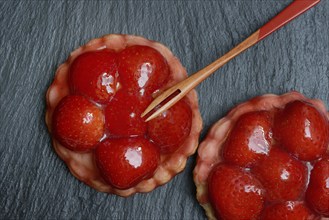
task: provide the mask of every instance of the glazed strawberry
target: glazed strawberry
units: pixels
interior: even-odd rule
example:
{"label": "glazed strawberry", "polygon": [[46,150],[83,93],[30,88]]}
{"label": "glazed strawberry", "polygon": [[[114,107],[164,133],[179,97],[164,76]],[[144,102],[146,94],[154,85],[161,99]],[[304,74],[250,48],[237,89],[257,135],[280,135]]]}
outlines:
{"label": "glazed strawberry", "polygon": [[298,158],[302,160],[311,161],[321,157],[325,153],[329,143],[329,134],[328,121],[324,114],[315,108],[312,104],[301,101],[293,101],[295,102],[288,103],[283,110],[275,119],[274,130],[274,136],[284,147]]}
{"label": "glazed strawberry", "polygon": [[168,78],[170,73],[169,68],[167,62],[161,54],[156,50],[152,48],[147,46],[135,45],[125,49],[119,53],[119,65],[120,81],[122,82],[123,88],[129,92],[134,95],[138,94],[142,96],[151,94],[156,90],[161,88],[166,82]]}
{"label": "glazed strawberry", "polygon": [[249,219],[257,219],[262,211],[264,203],[264,191],[260,182],[252,175],[235,166],[220,163],[214,167],[208,179],[208,188],[209,196],[218,219],[240,220]]}
{"label": "glazed strawberry", "polygon": [[105,112],[106,126],[108,129],[111,136],[120,136],[124,137],[135,136],[141,136],[145,134],[147,129],[147,125],[143,118],[141,118],[141,114],[149,104],[152,100],[151,97],[147,98],[145,97],[141,98],[138,96],[133,96],[128,94],[121,90],[115,96],[107,106],[106,105]]}
{"label": "glazed strawberry", "polygon": [[77,151],[86,151],[91,149],[95,147],[95,146],[104,135],[104,117],[102,111],[97,106],[90,102],[84,97],[75,95],[69,95],[62,99],[56,108],[54,112],[52,124],[52,129],[55,136],[58,141],[66,147],[72,150]]}
{"label": "glazed strawberry", "polygon": [[253,171],[258,178],[261,182],[267,191],[267,199],[270,201],[274,201],[295,200],[299,199],[303,192],[306,184],[307,176],[307,169],[305,165],[277,147],[273,147],[270,152],[269,156],[267,157],[254,167]]}
{"label": "glazed strawberry", "polygon": [[161,114],[156,118],[148,122],[147,128],[149,137],[156,145],[160,147],[161,153],[170,153],[175,151],[185,141],[186,137],[190,134],[191,126],[192,111],[185,101],[181,100],[173,106]]}
{"label": "glazed strawberry", "polygon": [[225,161],[242,167],[250,167],[254,165],[261,159],[269,153],[271,147],[272,137],[271,124],[272,126],[272,118],[269,112],[265,111],[258,111],[256,112],[250,112],[243,115],[239,118],[232,130],[224,145],[223,151],[221,152]]}
{"label": "glazed strawberry", "polygon": [[81,94],[86,96],[94,101],[103,103],[109,100],[114,95],[116,91],[118,71],[117,64],[117,56],[116,52],[106,49],[98,51],[87,52],[77,57],[72,64],[70,68],[70,87],[72,92],[77,94]]}
{"label": "glazed strawberry", "polygon": [[160,160],[160,155],[157,147],[147,140],[143,138],[125,138],[121,139],[108,139],[102,142],[96,149],[96,162],[105,180],[113,186],[119,189],[126,189],[131,187],[143,180],[151,177],[157,168]]}
{"label": "glazed strawberry", "polygon": [[329,158],[328,156],[315,163],[313,170],[311,172],[310,180],[306,193],[306,200],[312,209],[318,213],[327,217],[329,217]]}
{"label": "glazed strawberry", "polygon": [[297,201],[286,201],[288,202],[279,203],[271,205],[265,208],[262,216],[262,220],[314,220],[319,219],[321,218],[317,216],[303,203],[305,202]]}

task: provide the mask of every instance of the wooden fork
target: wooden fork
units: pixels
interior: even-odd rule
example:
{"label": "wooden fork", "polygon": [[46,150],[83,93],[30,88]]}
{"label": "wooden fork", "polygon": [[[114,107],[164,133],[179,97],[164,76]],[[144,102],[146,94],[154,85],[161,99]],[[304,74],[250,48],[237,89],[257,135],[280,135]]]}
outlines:
{"label": "wooden fork", "polygon": [[141,117],[143,117],[152,111],[156,107],[163,103],[163,105],[149,116],[145,121],[148,121],[153,119],[166,110],[172,106],[186,95],[190,91],[213,73],[232,59],[244,51],[260,41],[275,31],[320,2],[320,0],[294,0],[293,2],[277,15],[267,23],[246,39],[230,51],[209,65],[182,81],[171,87],[165,91],[154,100],[146,109],[142,114]]}

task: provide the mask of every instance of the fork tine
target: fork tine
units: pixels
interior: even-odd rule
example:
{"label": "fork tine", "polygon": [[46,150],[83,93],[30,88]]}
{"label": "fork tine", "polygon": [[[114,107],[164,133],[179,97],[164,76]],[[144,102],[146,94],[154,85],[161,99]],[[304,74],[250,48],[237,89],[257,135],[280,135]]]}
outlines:
{"label": "fork tine", "polygon": [[[185,94],[181,93],[179,93],[174,97],[172,98],[166,103],[162,106],[156,111],[145,120],[145,122],[147,122],[153,119],[163,112],[171,107],[179,101]],[[162,101],[165,99],[161,99]],[[170,96],[169,94],[168,98]],[[161,101],[160,102],[161,104]]]}
{"label": "fork tine", "polygon": [[151,103],[145,110],[141,115],[141,117],[143,117],[153,110],[156,106],[157,106],[167,98],[171,96],[173,94],[178,90],[175,85],[175,87],[170,88],[165,91],[151,102]]}

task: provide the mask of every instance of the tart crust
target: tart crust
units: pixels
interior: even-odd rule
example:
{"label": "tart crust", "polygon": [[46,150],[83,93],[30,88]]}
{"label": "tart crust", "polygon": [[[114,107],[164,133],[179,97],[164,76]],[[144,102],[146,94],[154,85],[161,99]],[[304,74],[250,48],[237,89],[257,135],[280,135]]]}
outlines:
{"label": "tart crust", "polygon": [[[210,172],[214,166],[222,160],[219,153],[231,129],[234,125],[239,117],[247,112],[265,110],[269,110],[275,108],[283,108],[288,103],[295,100],[303,100],[311,103],[315,106],[329,118],[329,113],[326,108],[326,107],[322,101],[317,99],[309,99],[295,91],[294,91],[281,95],[267,94],[262,96],[256,97],[233,108],[228,114],[213,125],[206,137],[199,146],[196,166],[193,172],[195,182],[197,190],[197,199],[200,204],[205,210],[208,219],[216,219],[214,211],[210,203],[208,195],[208,187],[207,180]],[[328,145],[327,152],[329,151],[329,147]]]}
{"label": "tart crust", "polygon": [[[126,197],[138,192],[149,192],[158,186],[166,183],[185,168],[186,162],[188,157],[195,153],[198,145],[199,137],[202,127],[202,120],[199,110],[197,92],[194,90],[187,94],[186,99],[192,110],[192,125],[190,133],[188,137],[178,150],[171,154],[161,155],[161,161],[157,169],[152,178],[142,181],[135,186],[125,190],[119,190],[106,183],[100,174],[100,172],[96,165],[94,157],[94,152],[80,153],[69,150],[60,144],[56,139],[52,137],[53,148],[58,155],[66,164],[73,175],[78,179],[99,191],[114,194],[121,196]],[[185,69],[178,60],[167,47],[157,42],[148,40],[138,36],[113,34],[109,34],[99,38],[91,40],[85,45],[80,47],[72,52],[66,62],[59,66],[56,72],[55,77],[46,94],[47,107],[46,112],[46,122],[50,135],[52,132],[52,116],[55,108],[61,99],[69,94],[68,77],[69,68],[74,59],[81,54],[90,51],[100,50],[106,48],[111,49],[116,51],[120,51],[128,46],[137,45],[144,45],[152,47],[161,53],[167,61],[171,72],[170,79],[166,87],[170,86],[186,78],[187,74]]]}

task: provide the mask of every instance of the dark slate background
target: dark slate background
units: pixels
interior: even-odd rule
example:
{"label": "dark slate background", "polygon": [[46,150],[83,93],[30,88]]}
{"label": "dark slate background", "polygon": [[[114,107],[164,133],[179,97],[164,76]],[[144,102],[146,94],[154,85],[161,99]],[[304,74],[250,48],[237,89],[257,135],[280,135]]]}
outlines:
{"label": "dark slate background", "polygon": [[[147,194],[138,194],[126,199],[116,196],[98,192],[81,183],[71,175],[65,165],[54,153],[44,121],[45,111],[45,92],[53,79],[56,68],[65,61],[71,51],[92,39],[110,33],[120,33],[140,35],[163,43],[173,51],[190,73],[196,72],[226,52],[235,45],[243,40],[282,9],[289,4],[291,0],[182,0],[88,1],[2,0],[0,4],[0,174],[0,219],[65,219],[74,218],[99,219],[205,219],[204,212],[195,199],[195,189],[192,179],[192,172],[195,162],[195,156],[189,159],[185,171],[177,176],[169,183]],[[323,0],[320,4],[259,44],[232,61],[197,88],[200,98],[200,108],[204,122],[201,140],[214,122],[225,115],[231,107],[254,96],[269,93],[281,94],[295,89],[310,97],[322,99],[329,106],[329,0]]]}

